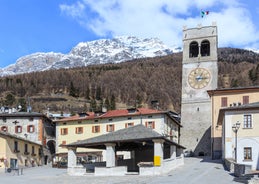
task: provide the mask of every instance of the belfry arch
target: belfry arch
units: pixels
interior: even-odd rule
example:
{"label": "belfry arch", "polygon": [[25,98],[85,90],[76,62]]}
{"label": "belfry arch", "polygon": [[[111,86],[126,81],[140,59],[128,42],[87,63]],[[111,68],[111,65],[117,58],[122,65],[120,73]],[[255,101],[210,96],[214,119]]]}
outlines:
{"label": "belfry arch", "polygon": [[201,43],[201,56],[210,56],[210,42],[207,40],[203,40]]}
{"label": "belfry arch", "polygon": [[189,50],[189,56],[190,58],[194,57],[198,57],[199,51],[199,47],[198,42],[194,41],[190,43]]}

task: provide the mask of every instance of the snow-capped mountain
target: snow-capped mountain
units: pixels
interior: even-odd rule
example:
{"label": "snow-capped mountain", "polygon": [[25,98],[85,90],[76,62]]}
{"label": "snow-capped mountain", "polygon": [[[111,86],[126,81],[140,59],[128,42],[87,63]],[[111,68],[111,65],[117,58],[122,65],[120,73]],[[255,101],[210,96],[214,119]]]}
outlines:
{"label": "snow-capped mountain", "polygon": [[54,69],[66,68],[70,68],[91,65],[98,64],[113,63],[117,63],[138,58],[162,56],[176,52],[182,51],[179,47],[174,49],[167,46],[161,41],[156,38],[141,39],[133,36],[125,36],[121,37],[116,37],[112,39],[102,39],[94,41],[86,42],[82,42],[75,46],[68,54],[56,53],[52,52],[46,53],[36,53],[22,57],[17,60],[15,64],[10,65],[0,70],[0,76],[11,75]]}

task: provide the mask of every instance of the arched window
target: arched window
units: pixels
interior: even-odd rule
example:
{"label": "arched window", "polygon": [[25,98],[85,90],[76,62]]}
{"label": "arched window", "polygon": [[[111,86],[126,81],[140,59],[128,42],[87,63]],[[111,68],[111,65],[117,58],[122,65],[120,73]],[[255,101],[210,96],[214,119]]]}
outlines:
{"label": "arched window", "polygon": [[6,126],[2,126],[1,129],[1,131],[6,132],[8,132],[8,127]]}
{"label": "arched window", "polygon": [[201,42],[201,56],[210,56],[210,42],[207,40],[205,40]]}
{"label": "arched window", "polygon": [[194,41],[190,43],[189,54],[190,59],[192,57],[198,57],[199,49],[198,43],[195,41]]}

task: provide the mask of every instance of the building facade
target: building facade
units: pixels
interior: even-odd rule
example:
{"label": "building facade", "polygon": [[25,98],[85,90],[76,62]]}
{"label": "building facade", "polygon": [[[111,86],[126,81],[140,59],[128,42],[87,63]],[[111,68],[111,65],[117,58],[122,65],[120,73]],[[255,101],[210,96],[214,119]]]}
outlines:
{"label": "building facade", "polygon": [[52,122],[53,121],[43,114],[34,112],[10,112],[12,111],[5,113],[0,113],[0,131],[25,139],[38,144],[43,145],[43,153],[46,157],[45,159],[49,161],[53,158],[51,158],[55,153],[55,124]]}
{"label": "building facade", "polygon": [[[180,126],[179,118],[177,114],[172,112],[167,112],[150,109],[141,108],[133,109],[114,110],[103,113],[86,113],[77,115],[69,118],[65,118],[61,120],[56,121],[56,153],[57,157],[67,156],[67,148],[62,146],[73,143],[78,141],[87,139],[105,134],[136,125],[141,124],[152,129],[161,134],[167,136],[171,140],[179,144],[180,129],[181,125]],[[99,150],[94,149],[90,149],[78,148],[77,152],[77,156],[81,156],[84,160],[89,161],[103,161],[104,157],[103,156],[104,152]],[[118,153],[117,157],[123,157],[128,156],[124,153]]]}
{"label": "building facade", "polygon": [[42,145],[28,140],[29,139],[18,137],[20,136],[15,136],[9,133],[0,131],[0,170],[4,172],[4,169],[12,168],[13,169],[18,168],[31,167],[38,166],[43,164],[42,151]]}
{"label": "building facade", "polygon": [[188,29],[184,26],[183,33],[183,51],[182,74],[182,82],[181,123],[183,127],[181,135],[181,144],[196,156],[209,155],[211,154],[211,100],[207,92],[207,90],[217,89],[218,70],[217,61],[218,61],[217,54],[218,39],[217,34],[217,27],[214,22],[211,26],[202,27],[200,24],[198,27]]}
{"label": "building facade", "polygon": [[[236,163],[241,164],[250,165],[253,170],[259,170],[259,122],[259,102],[255,102],[257,103],[253,103],[237,106],[228,107],[220,109],[218,124],[222,126],[222,159],[233,159]],[[236,124],[240,122],[240,128],[236,129]],[[234,130],[238,130],[237,131],[236,134]]]}
{"label": "building facade", "polygon": [[259,91],[259,87],[246,87],[244,88],[233,88],[225,89],[209,90],[208,93],[211,99],[211,106],[212,120],[211,135],[212,141],[211,139],[212,157],[213,159],[217,159],[221,158],[222,154],[222,127],[218,122],[219,112],[221,108],[232,107],[234,107],[251,103],[256,102],[258,101]]}

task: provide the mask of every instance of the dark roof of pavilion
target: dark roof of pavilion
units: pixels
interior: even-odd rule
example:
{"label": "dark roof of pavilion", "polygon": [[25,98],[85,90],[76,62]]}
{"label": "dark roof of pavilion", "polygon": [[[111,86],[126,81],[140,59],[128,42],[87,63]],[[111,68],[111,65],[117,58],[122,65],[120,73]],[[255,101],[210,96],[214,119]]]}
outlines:
{"label": "dark roof of pavilion", "polygon": [[155,139],[163,139],[170,144],[172,144],[182,148],[184,148],[184,147],[172,141],[171,141],[164,136],[156,132],[150,128],[148,128],[140,124],[135,126],[134,126],[123,129],[117,130],[119,131],[111,132],[106,134],[91,138],[79,141],[66,145],[64,146],[69,147],[90,147],[92,148],[96,146],[97,149],[98,145],[103,145],[107,143],[119,143],[128,142],[141,141],[145,141]]}

